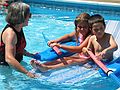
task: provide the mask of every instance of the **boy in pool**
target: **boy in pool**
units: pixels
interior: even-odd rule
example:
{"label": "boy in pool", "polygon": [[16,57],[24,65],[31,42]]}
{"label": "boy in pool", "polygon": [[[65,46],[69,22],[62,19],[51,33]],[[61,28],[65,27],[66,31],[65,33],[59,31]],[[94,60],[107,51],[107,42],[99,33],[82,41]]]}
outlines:
{"label": "boy in pool", "polygon": [[[76,39],[77,43],[79,41],[78,37],[83,37],[81,38],[85,41],[81,42],[82,43],[78,46],[71,46],[61,45],[57,43],[53,43],[49,45],[52,46],[56,45],[58,48],[62,48],[68,50],[72,52],[79,52],[77,53],[81,52],[82,48],[86,46],[87,46],[88,41],[91,35],[90,32],[88,21],[88,19],[85,19],[81,20],[77,19],[76,21],[75,19],[75,23],[76,29],[75,27],[75,32],[72,33],[74,33],[72,37],[76,34],[77,40]],[[52,67],[53,68],[57,68],[72,64],[74,61],[70,59],[74,59],[76,61],[74,62],[79,62],[79,58],[80,59],[78,55],[78,53],[75,57],[75,55],[71,57],[64,57],[64,59],[62,60],[56,60],[51,62],[43,63],[46,65],[47,67],[47,65]],[[31,65],[35,68],[39,67],[39,62],[35,61],[37,60],[32,60],[31,63]],[[84,62],[84,59],[87,59],[83,57],[82,61],[83,60]],[[64,38],[63,40],[65,40]]]}
{"label": "boy in pool", "polygon": [[83,48],[83,51],[85,54],[87,49],[88,51],[90,47],[91,50],[94,50],[94,53],[97,57],[98,58],[101,60],[106,61],[104,62],[108,61],[108,62],[112,60],[113,58],[113,53],[116,49],[117,50],[118,47],[115,41],[113,36],[111,34],[107,33],[105,33],[105,24],[104,19],[101,15],[97,14],[90,17],[92,18],[89,19],[89,23],[91,28],[91,30],[94,35],[91,36],[88,43],[87,48]]}

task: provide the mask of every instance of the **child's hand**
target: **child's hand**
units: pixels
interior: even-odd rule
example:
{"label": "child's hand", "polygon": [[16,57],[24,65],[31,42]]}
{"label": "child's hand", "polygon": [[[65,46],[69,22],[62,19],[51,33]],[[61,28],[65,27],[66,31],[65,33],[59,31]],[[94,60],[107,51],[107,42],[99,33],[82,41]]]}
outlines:
{"label": "child's hand", "polygon": [[95,56],[99,59],[97,60],[101,60],[104,59],[105,55],[105,52],[100,52],[100,53]]}
{"label": "child's hand", "polygon": [[102,56],[104,57],[107,52],[107,50],[105,48],[101,53]]}
{"label": "child's hand", "polygon": [[102,60],[102,56],[99,52],[99,54],[96,54],[96,58],[99,60]]}
{"label": "child's hand", "polygon": [[87,52],[89,50],[85,47],[83,47],[82,51],[85,56],[89,56]]}
{"label": "child's hand", "polygon": [[48,42],[48,46],[51,46],[49,45],[53,43],[57,43],[57,41],[55,40],[51,40],[49,41]]}
{"label": "child's hand", "polygon": [[83,47],[82,51],[83,53],[87,53],[87,48],[85,47]]}
{"label": "child's hand", "polygon": [[54,47],[55,46],[59,48],[60,48],[60,44],[58,43],[53,43],[49,45],[51,46],[49,47]]}
{"label": "child's hand", "polygon": [[99,60],[105,59],[105,56],[107,52],[107,49],[105,49],[102,51],[97,53],[96,56]]}

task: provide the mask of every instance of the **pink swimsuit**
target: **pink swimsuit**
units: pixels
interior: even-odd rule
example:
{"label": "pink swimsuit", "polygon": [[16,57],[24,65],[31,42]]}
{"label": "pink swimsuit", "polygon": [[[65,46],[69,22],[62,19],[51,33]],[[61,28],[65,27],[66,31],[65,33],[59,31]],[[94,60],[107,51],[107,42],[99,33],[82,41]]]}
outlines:
{"label": "pink swimsuit", "polygon": [[[91,57],[85,56],[82,52],[81,54],[80,52],[79,57],[85,59],[89,59]],[[83,37],[84,36],[80,35],[79,39],[78,39],[80,43],[80,45],[83,41]]]}

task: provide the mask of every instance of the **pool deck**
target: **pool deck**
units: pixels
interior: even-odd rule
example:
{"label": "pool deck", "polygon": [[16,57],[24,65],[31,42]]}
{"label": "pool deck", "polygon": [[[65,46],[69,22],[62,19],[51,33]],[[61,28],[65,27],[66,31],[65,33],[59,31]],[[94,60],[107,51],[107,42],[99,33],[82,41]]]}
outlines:
{"label": "pool deck", "polygon": [[65,6],[71,7],[75,8],[73,7],[78,8],[87,8],[97,10],[112,11],[120,12],[120,3],[105,2],[100,2],[96,0],[92,1],[94,0],[24,0],[25,2],[29,3],[33,2],[31,3],[41,3],[50,5]]}
{"label": "pool deck", "polygon": [[114,7],[119,6],[120,8],[120,0],[104,0],[106,1],[102,0],[28,0],[30,1],[26,0],[24,0],[22,1],[29,2],[38,2],[36,3],[40,2],[44,2],[45,3],[50,2],[54,3],[55,2],[62,3],[60,2],[67,3],[75,3],[73,4],[78,3],[76,4],[81,3],[86,3],[89,4],[87,3],[92,4],[97,5],[95,4],[99,5],[97,4],[101,5],[99,4],[110,6],[116,6]]}
{"label": "pool deck", "polygon": [[78,0],[81,1],[90,1],[94,2],[92,1],[96,2],[100,2],[111,3],[116,3],[120,4],[120,0]]}
{"label": "pool deck", "polygon": [[[97,2],[102,3],[100,2],[105,3],[115,3],[120,4],[120,0],[65,0],[66,1],[74,1],[79,2],[83,1],[92,2]],[[64,0],[63,0],[63,1],[64,1]]]}
{"label": "pool deck", "polygon": [[[97,4],[95,3],[100,4],[115,5],[120,5],[120,0],[62,0],[59,1],[65,2],[74,2],[79,3],[83,2],[87,3],[86,2],[90,3],[94,3]],[[58,1],[60,0],[50,0],[51,1]]]}

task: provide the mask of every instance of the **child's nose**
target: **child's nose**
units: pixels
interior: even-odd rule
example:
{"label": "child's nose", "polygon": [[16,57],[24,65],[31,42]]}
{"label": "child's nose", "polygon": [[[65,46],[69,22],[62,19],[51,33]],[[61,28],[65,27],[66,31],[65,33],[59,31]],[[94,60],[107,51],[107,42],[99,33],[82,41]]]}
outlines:
{"label": "child's nose", "polygon": [[101,32],[100,28],[97,32]]}

